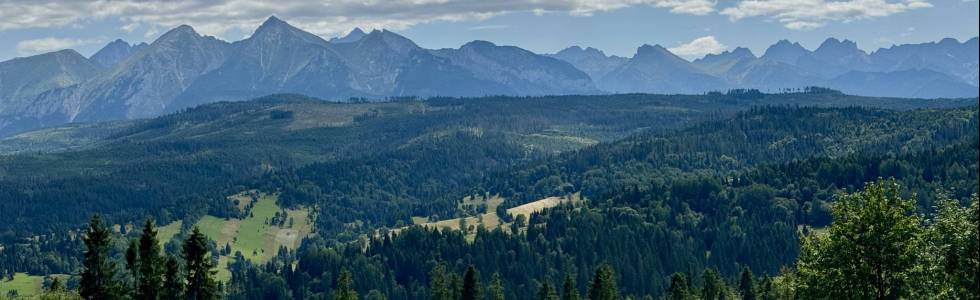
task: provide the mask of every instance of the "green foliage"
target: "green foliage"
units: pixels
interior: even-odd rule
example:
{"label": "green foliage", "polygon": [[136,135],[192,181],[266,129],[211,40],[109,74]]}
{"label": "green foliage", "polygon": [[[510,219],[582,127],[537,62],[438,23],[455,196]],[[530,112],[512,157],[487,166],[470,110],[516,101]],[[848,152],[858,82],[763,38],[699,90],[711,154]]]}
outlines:
{"label": "green foliage", "polygon": [[145,223],[143,229],[139,242],[139,254],[135,269],[138,276],[134,276],[137,280],[135,298],[149,300],[160,299],[160,293],[163,283],[163,271],[164,263],[161,254],[160,244],[157,238],[157,232],[152,221],[148,219]]}
{"label": "green foliage", "polygon": [[563,284],[562,295],[562,300],[580,300],[581,296],[574,278],[571,274],[566,274]]}
{"label": "green foliage", "polygon": [[834,220],[826,235],[814,234],[806,238],[798,265],[801,286],[799,291],[803,297],[816,298],[831,298],[854,297],[868,299],[893,299],[910,296],[913,282],[913,272],[918,255],[922,221],[914,213],[914,201],[901,196],[898,184],[893,181],[883,181],[868,184],[863,192],[844,195],[838,198],[834,208]]}
{"label": "green foliage", "polygon": [[748,267],[744,267],[739,278],[739,291],[741,295],[741,300],[757,300],[756,291],[754,277],[751,271]]}
{"label": "green foliage", "polygon": [[206,300],[215,299],[220,296],[217,289],[217,284],[213,278],[215,273],[212,258],[209,254],[208,239],[195,227],[190,235],[184,243],[183,248],[183,256],[185,261],[186,271],[186,285],[185,297],[189,300]]}
{"label": "green foliage", "polygon": [[342,270],[338,278],[333,291],[331,299],[336,300],[358,300],[358,293],[354,290],[354,286],[351,272],[346,270]]}
{"label": "green foliage", "polygon": [[164,268],[164,279],[160,295],[160,299],[183,299],[185,286],[184,277],[181,271],[179,263],[175,257],[171,256],[167,256]]}
{"label": "green foliage", "polygon": [[685,300],[692,299],[693,297],[691,290],[690,284],[686,275],[682,273],[674,273],[671,277],[671,282],[667,292],[667,299],[674,300]]}
{"label": "green foliage", "polygon": [[483,295],[479,275],[479,273],[474,266],[469,266],[466,271],[463,278],[463,284],[460,299],[465,300],[483,300]]}
{"label": "green foliage", "polygon": [[84,270],[81,275],[80,292],[81,297],[87,299],[101,299],[110,300],[123,298],[123,288],[117,277],[115,263],[109,258],[111,246],[111,234],[98,215],[94,215],[90,221],[88,230],[83,239],[87,250],[84,255]]}
{"label": "green foliage", "polygon": [[555,289],[546,281],[541,285],[541,286],[537,294],[536,300],[560,300],[560,299]]}
{"label": "green foliage", "polygon": [[599,266],[597,269],[588,293],[590,300],[618,300],[620,296],[619,295],[618,286],[615,273],[610,265],[604,264]]}

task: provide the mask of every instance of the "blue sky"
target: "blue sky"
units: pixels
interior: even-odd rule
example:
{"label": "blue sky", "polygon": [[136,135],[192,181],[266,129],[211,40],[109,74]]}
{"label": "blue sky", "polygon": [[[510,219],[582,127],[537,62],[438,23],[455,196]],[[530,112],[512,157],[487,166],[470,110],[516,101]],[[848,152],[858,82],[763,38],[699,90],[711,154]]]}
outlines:
{"label": "blue sky", "polygon": [[744,45],[760,56],[767,46],[780,39],[796,40],[812,50],[828,37],[855,40],[861,48],[869,51],[894,44],[934,41],[947,37],[965,40],[978,35],[978,2],[974,0],[605,0],[498,0],[403,0],[369,1],[333,0],[322,1],[280,0],[272,4],[256,0],[225,0],[149,1],[127,0],[103,1],[44,1],[10,0],[0,3],[0,60],[67,48],[76,49],[84,55],[92,54],[109,41],[119,38],[132,42],[150,42],[165,31],[180,24],[189,24],[202,33],[233,41],[244,38],[268,16],[275,15],[296,26],[327,38],[343,34],[355,26],[367,29],[387,28],[407,36],[426,48],[456,47],[469,41],[479,39],[505,45],[514,45],[540,53],[552,53],[571,45],[592,46],[611,54],[630,57],[641,44],[662,44],[688,59]]}

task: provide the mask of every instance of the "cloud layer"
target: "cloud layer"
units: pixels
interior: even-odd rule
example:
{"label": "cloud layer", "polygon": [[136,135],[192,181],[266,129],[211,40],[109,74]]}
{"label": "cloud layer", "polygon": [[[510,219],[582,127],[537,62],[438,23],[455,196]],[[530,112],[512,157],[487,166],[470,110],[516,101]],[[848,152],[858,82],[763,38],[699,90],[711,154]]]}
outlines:
{"label": "cloud layer", "polygon": [[730,5],[718,11],[718,0],[425,0],[326,0],[322,1],[280,0],[272,2],[261,0],[96,0],[88,1],[66,0],[0,0],[0,31],[29,28],[55,28],[68,26],[81,27],[90,22],[108,19],[117,19],[123,23],[122,29],[127,31],[158,32],[183,24],[191,25],[203,33],[220,36],[232,30],[247,33],[272,13],[301,27],[321,35],[337,35],[353,27],[401,29],[426,22],[483,19],[498,15],[517,12],[560,13],[582,16],[636,6],[646,6],[664,9],[677,14],[699,15],[722,14],[735,21],[747,18],[760,17],[774,20],[791,29],[807,29],[821,26],[829,22],[874,18],[932,6],[927,0],[743,0],[722,2]]}
{"label": "cloud layer", "polygon": [[109,18],[119,19],[124,25],[122,29],[127,31],[140,30],[151,32],[187,24],[206,34],[221,36],[225,33],[234,30],[248,33],[272,13],[316,34],[330,35],[339,34],[353,27],[401,29],[426,22],[483,19],[497,15],[517,12],[552,13],[566,13],[572,15],[587,16],[597,12],[608,11],[642,5],[661,8],[680,14],[704,15],[715,12],[715,2],[711,0],[564,0],[554,1],[532,0],[501,0],[497,1],[473,0],[332,0],[321,1],[279,0],[273,2],[258,0],[194,0],[176,1],[154,0],[97,0],[93,1],[51,0],[40,4],[33,0],[8,0],[0,2],[0,31],[13,29],[82,26],[87,22]]}
{"label": "cloud layer", "polygon": [[72,48],[81,45],[93,43],[98,41],[89,40],[62,38],[54,38],[50,37],[46,38],[24,40],[17,43],[16,48],[17,52],[21,55],[31,55],[55,51],[59,50]]}
{"label": "cloud layer", "polygon": [[783,24],[789,29],[804,30],[820,27],[829,22],[847,22],[864,19],[883,17],[911,10],[932,7],[927,0],[900,0],[896,1],[882,0],[861,0],[839,1],[817,0],[745,0],[740,2],[735,6],[723,9],[720,13],[728,16],[734,21],[746,18],[757,17],[765,17]]}
{"label": "cloud layer", "polygon": [[701,57],[708,54],[714,54],[719,53],[727,49],[727,46],[721,43],[713,36],[706,36],[698,38],[686,43],[667,49],[671,52],[677,55],[690,58],[695,57]]}

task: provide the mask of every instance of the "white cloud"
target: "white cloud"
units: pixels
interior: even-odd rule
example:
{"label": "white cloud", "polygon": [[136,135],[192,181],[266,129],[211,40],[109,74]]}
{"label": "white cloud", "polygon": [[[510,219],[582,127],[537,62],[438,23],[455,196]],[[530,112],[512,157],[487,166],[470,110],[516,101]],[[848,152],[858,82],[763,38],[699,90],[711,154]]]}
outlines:
{"label": "white cloud", "polygon": [[704,36],[683,44],[667,49],[671,52],[682,57],[691,58],[701,57],[708,54],[714,54],[719,53],[727,49],[727,46],[721,43],[713,36]]}
{"label": "white cloud", "polygon": [[734,6],[723,9],[720,14],[727,15],[732,21],[754,17],[765,17],[783,24],[787,28],[797,30],[805,30],[820,27],[831,21],[842,22],[883,17],[916,9],[932,7],[928,0],[842,0],[835,1],[829,0],[744,0]]}
{"label": "white cloud", "polygon": [[24,40],[17,43],[16,48],[17,52],[21,55],[31,55],[67,49],[81,45],[95,43],[98,41],[92,40],[61,38],[48,37],[46,38]]}
{"label": "white cloud", "polygon": [[704,15],[715,11],[715,0],[495,0],[327,0],[323,1],[279,0],[273,2],[261,0],[189,0],[179,1],[157,0],[97,0],[89,1],[67,0],[50,0],[40,4],[33,0],[2,0],[0,4],[0,31],[27,28],[53,28],[82,25],[93,20],[117,19],[123,22],[123,30],[163,28],[170,28],[186,23],[204,34],[220,36],[231,31],[249,32],[270,15],[276,15],[299,27],[320,35],[336,35],[346,33],[351,27],[401,29],[424,23],[438,21],[482,20],[496,15],[519,12],[556,13],[585,16],[595,13],[642,5],[662,8],[678,14]]}

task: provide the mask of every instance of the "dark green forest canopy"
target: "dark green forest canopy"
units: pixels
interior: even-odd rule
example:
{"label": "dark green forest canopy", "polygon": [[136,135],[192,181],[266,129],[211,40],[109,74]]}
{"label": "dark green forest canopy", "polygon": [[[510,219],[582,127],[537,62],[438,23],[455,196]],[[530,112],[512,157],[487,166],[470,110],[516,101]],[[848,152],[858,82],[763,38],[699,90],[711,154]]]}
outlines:
{"label": "dark green forest canopy", "polygon": [[[64,232],[79,228],[92,213],[103,213],[110,223],[138,222],[149,216],[161,224],[180,219],[193,220],[205,212],[219,217],[237,214],[225,196],[250,188],[281,192],[280,205],[318,206],[317,230],[320,238],[307,244],[301,255],[354,239],[377,228],[409,223],[412,216],[460,216],[456,205],[463,196],[487,192],[503,194],[505,208],[546,197],[581,192],[591,201],[589,211],[558,209],[532,218],[528,236],[499,235],[503,253],[485,254],[488,265],[509,261],[508,252],[526,253],[534,264],[503,271],[508,285],[523,284],[528,291],[537,287],[526,280],[558,276],[576,269],[581,274],[627,249],[644,249],[644,264],[634,265],[631,255],[610,263],[624,272],[625,289],[639,295],[664,291],[670,273],[714,266],[728,277],[745,265],[770,274],[797,257],[797,224],[821,226],[829,223],[829,206],[835,192],[855,190],[878,177],[898,177],[909,190],[921,193],[920,204],[927,209],[938,189],[948,189],[957,200],[977,191],[977,99],[930,100],[865,98],[832,93],[767,95],[746,98],[728,95],[682,96],[634,95],[515,98],[503,97],[341,104],[294,96],[277,96],[251,101],[210,104],[160,118],[113,125],[90,143],[67,151],[0,156],[0,243],[22,243],[28,235],[44,234],[45,243],[14,263],[17,269],[74,272],[77,243],[64,238]],[[440,259],[458,261],[479,254],[452,240],[442,249],[405,250],[404,265],[349,266],[351,270],[400,269],[415,275],[430,271],[430,260],[419,258],[429,251],[449,251]],[[396,273],[392,288],[425,278]],[[355,273],[355,282],[364,282],[374,274]],[[421,236],[400,248],[436,238]],[[570,222],[547,221],[554,212]],[[566,250],[566,257],[553,253],[556,246]],[[363,227],[350,229],[349,223],[364,223]],[[669,241],[673,251],[656,241]],[[585,274],[576,279],[585,285]]]}

